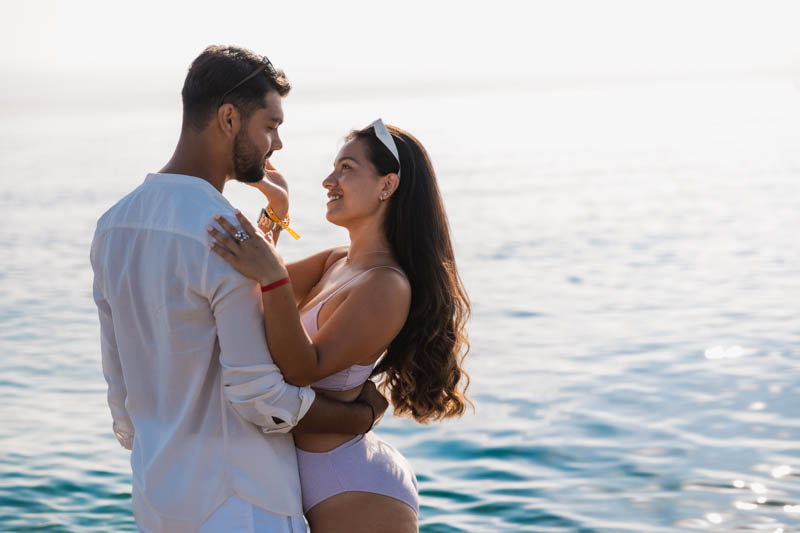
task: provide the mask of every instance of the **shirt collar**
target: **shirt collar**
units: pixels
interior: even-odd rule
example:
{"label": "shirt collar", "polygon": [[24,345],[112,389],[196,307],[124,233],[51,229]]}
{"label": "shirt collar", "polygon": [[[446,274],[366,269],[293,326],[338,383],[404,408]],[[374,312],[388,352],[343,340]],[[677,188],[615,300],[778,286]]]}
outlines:
{"label": "shirt collar", "polygon": [[207,181],[198,177],[188,175],[165,173],[148,173],[145,179],[145,183],[154,181],[158,181],[160,183],[169,183],[193,186],[205,189],[205,190],[210,191],[221,198],[225,198],[216,188]]}

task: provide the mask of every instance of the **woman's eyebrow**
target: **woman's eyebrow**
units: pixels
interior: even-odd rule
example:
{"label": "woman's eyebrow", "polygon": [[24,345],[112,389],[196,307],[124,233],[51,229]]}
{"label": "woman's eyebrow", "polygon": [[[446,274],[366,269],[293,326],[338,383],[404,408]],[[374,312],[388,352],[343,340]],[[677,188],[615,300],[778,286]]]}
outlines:
{"label": "woman's eyebrow", "polygon": [[345,160],[350,160],[356,163],[358,163],[358,162],[355,158],[348,156],[343,156],[336,161],[336,164],[338,164],[344,161]]}

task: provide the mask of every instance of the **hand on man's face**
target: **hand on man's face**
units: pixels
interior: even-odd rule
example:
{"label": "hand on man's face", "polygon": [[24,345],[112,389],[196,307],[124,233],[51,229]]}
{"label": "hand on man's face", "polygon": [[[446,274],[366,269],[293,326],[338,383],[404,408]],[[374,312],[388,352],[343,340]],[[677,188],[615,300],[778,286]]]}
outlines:
{"label": "hand on man's face", "polygon": [[288,212],[289,208],[288,183],[281,173],[277,171],[271,164],[268,159],[264,169],[264,179],[256,182],[246,182],[246,184],[251,186],[262,192],[266,197],[270,205],[279,218],[284,218]]}
{"label": "hand on man's face", "polygon": [[[256,183],[268,176],[268,170],[274,170],[268,159],[273,153],[283,147],[278,130],[283,121],[282,99],[276,91],[269,91],[264,98],[264,107],[258,108],[242,119],[239,129],[234,137],[233,150],[234,169],[237,181],[248,183]],[[287,190],[284,178],[280,176],[277,185]]]}

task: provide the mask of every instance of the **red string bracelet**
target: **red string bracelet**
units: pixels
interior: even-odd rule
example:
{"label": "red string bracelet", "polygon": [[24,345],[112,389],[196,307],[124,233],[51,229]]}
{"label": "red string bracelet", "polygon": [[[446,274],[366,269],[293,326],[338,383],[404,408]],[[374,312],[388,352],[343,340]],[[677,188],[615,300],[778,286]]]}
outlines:
{"label": "red string bracelet", "polygon": [[262,287],[261,288],[262,293],[266,292],[291,282],[288,276]]}

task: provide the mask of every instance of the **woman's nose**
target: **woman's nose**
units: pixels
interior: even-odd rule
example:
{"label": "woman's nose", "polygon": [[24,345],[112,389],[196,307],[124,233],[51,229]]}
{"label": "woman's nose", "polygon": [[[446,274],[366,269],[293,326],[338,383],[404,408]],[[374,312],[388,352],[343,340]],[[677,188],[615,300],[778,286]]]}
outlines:
{"label": "woman's nose", "polygon": [[335,170],[334,172],[330,173],[327,177],[323,179],[322,185],[324,188],[328,189],[334,186],[336,182],[335,174]]}

